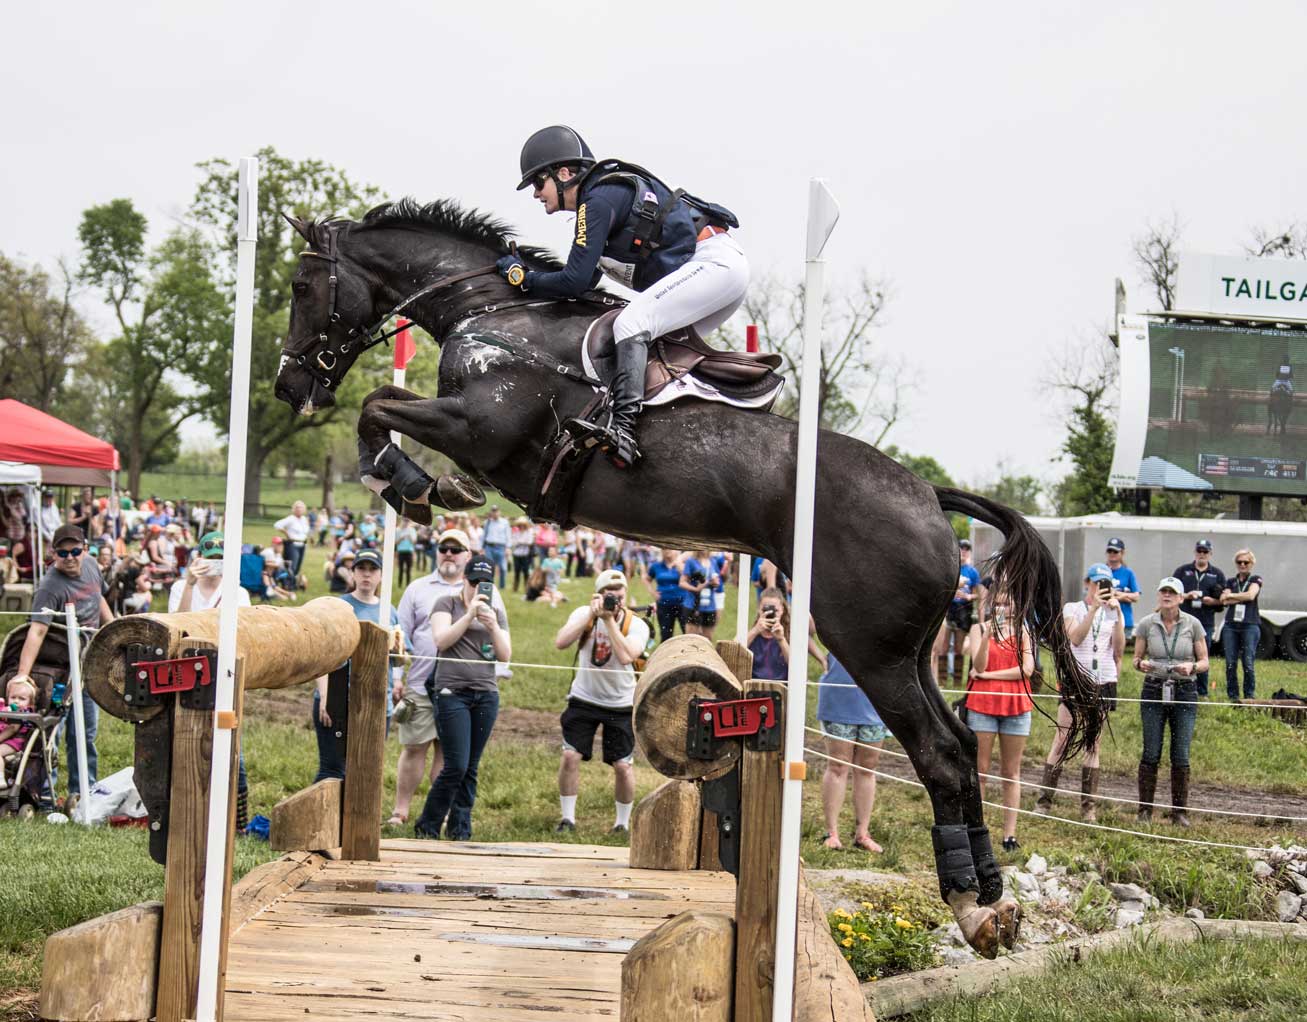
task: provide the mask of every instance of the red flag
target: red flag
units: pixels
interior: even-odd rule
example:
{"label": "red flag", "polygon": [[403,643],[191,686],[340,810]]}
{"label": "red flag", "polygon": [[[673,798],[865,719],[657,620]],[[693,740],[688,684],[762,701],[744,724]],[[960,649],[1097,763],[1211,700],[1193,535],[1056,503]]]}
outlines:
{"label": "red flag", "polygon": [[394,368],[399,369],[405,369],[408,363],[416,352],[416,344],[409,330],[410,321],[401,317],[396,322],[402,329],[395,335],[394,356]]}
{"label": "red flag", "polygon": [[748,324],[746,328],[746,350],[751,353],[757,353],[759,349],[758,327],[754,324]]}

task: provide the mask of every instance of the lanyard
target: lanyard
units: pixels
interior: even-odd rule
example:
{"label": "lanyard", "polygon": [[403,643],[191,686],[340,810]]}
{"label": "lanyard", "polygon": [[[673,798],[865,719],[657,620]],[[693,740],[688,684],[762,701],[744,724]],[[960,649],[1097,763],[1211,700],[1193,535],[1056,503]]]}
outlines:
{"label": "lanyard", "polygon": [[1105,614],[1101,607],[1094,609],[1091,620],[1091,630],[1092,652],[1096,655],[1098,651],[1098,638],[1102,625]]}
{"label": "lanyard", "polygon": [[1240,583],[1236,577],[1235,584],[1237,587],[1236,592],[1241,593],[1245,592],[1251,583],[1251,574]]}
{"label": "lanyard", "polygon": [[1159,615],[1158,624],[1162,634],[1162,645],[1166,660],[1171,661],[1175,661],[1175,652],[1180,635],[1182,620],[1177,618],[1172,635],[1172,640],[1169,647],[1167,645],[1165,625]]}

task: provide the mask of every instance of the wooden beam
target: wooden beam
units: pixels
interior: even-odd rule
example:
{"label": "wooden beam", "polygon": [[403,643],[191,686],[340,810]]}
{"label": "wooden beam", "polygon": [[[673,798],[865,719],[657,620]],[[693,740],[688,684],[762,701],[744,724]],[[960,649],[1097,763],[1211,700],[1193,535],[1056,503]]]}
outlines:
{"label": "wooden beam", "polygon": [[632,814],[630,844],[630,864],[631,868],[675,870],[691,870],[697,868],[699,859],[701,804],[700,793],[696,783],[669,779],[639,802]]}
{"label": "wooden beam", "polygon": [[163,907],[161,902],[147,902],[125,908],[60,931],[49,936],[45,942],[40,1000],[40,1017],[61,1022],[99,1022],[103,1020],[145,1020],[154,1016]]}
{"label": "wooden beam", "polygon": [[221,918],[219,922],[221,930],[218,941],[219,960],[217,973],[216,1022],[223,1021],[229,936],[232,928],[230,911],[232,895],[232,868],[236,827],[237,792],[239,761],[241,750],[241,733],[240,722],[243,716],[245,660],[238,655],[234,669],[233,712],[236,725],[233,729],[228,776],[228,813],[226,825],[225,865],[221,877],[223,889]]}
{"label": "wooden beam", "polygon": [[379,861],[387,681],[392,631],[364,621],[360,626],[359,642],[352,656],[342,828],[341,854],[344,859]]}
{"label": "wooden beam", "polygon": [[[775,955],[775,936],[782,798],[781,751],[759,752],[745,749],[741,764],[740,855],[736,903],[735,1019],[739,1022],[771,1022]],[[784,722],[784,683],[752,680],[743,687],[745,698],[780,692],[782,703],[781,718]]]}
{"label": "wooden beam", "polygon": [[279,851],[315,851],[340,847],[342,843],[342,802],[344,787],[342,780],[330,778],[317,782],[281,800],[271,811],[270,848]]}
{"label": "wooden beam", "polygon": [[801,874],[799,891],[795,973],[794,1022],[876,1022],[857,976],[842,955],[831,934],[825,911],[815,894],[810,890]]}
{"label": "wooden beam", "polygon": [[728,916],[690,910],[675,917],[638,940],[622,962],[620,1019],[624,1022],[732,1022],[732,991],[734,966],[734,925]]}

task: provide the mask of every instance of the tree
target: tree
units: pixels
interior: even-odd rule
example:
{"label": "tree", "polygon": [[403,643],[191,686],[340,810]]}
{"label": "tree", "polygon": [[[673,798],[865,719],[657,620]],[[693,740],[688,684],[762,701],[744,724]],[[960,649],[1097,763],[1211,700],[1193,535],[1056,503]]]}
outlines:
{"label": "tree", "polygon": [[[310,218],[334,213],[358,217],[380,198],[374,188],[355,184],[342,172],[319,160],[292,161],[268,146],[259,152],[259,200],[251,374],[245,496],[248,506],[259,503],[263,468],[273,454],[295,439],[297,456],[317,466],[326,457],[325,433],[313,444],[306,435],[342,420],[352,430],[363,396],[386,379],[388,366],[379,358],[369,366],[361,360],[339,386],[336,405],[310,417],[298,416],[274,395],[272,383],[278,371],[282,342],[288,329],[291,298],[290,281],[298,265],[302,241],[282,218],[282,212]],[[193,221],[207,229],[225,292],[234,299],[237,199],[237,170],[227,160],[215,159],[198,165],[204,175],[189,212]],[[216,358],[199,368],[198,378],[218,431],[225,432],[229,419],[231,359],[229,343],[223,345]]]}
{"label": "tree", "polygon": [[206,411],[205,397],[186,394],[183,381],[198,366],[210,361],[223,336],[230,336],[228,310],[211,276],[207,250],[199,233],[184,228],[171,233],[153,253],[146,246],[147,221],[126,198],[87,209],[78,231],[83,250],[80,278],[98,290],[112,309],[120,334],[109,343],[90,378],[102,390],[97,405],[104,417],[103,425],[126,455],[129,490],[139,493],[141,471],[174,455],[181,423]]}
{"label": "tree", "polygon": [[60,278],[57,286],[39,266],[26,268],[0,255],[0,395],[14,398],[42,411],[58,414],[67,410],[69,384],[75,370],[84,360],[96,338],[72,305],[74,276],[63,263],[59,264]]}
{"label": "tree", "polygon": [[1026,515],[1036,515],[1040,513],[1040,496],[1044,485],[1037,479],[1029,475],[1011,475],[1001,463],[998,478],[991,483],[973,487],[977,493],[1006,505]]}
{"label": "tree", "polygon": [[1115,440],[1114,418],[1117,389],[1117,362],[1115,350],[1102,334],[1069,345],[1045,383],[1069,396],[1071,404],[1067,412],[1067,434],[1060,451],[1072,461],[1072,471],[1054,489],[1054,502],[1059,515],[1081,515],[1097,513],[1118,508],[1118,498],[1108,485]]}
{"label": "tree", "polygon": [[1178,214],[1173,213],[1170,219],[1148,224],[1143,234],[1135,238],[1132,245],[1141,278],[1151,288],[1160,305],[1160,311],[1169,311],[1174,309],[1182,229]]}
{"label": "tree", "polygon": [[[819,417],[820,427],[853,435],[865,430],[871,444],[879,446],[905,414],[907,400],[914,385],[901,358],[887,355],[876,347],[874,333],[883,319],[888,293],[887,284],[863,276],[850,291],[832,296],[825,306],[820,364]],[[747,317],[758,326],[762,347],[780,354],[793,386],[786,389],[775,409],[780,414],[797,418],[802,369],[803,284],[785,284],[773,277],[764,278],[752,287],[742,306]]]}

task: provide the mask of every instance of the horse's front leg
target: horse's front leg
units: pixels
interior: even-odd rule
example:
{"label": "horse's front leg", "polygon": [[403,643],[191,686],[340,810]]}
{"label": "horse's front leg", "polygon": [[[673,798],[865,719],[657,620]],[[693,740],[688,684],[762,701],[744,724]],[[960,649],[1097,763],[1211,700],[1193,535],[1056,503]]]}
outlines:
{"label": "horse's front leg", "polygon": [[461,397],[426,399],[399,388],[383,387],[366,398],[359,420],[360,475],[364,483],[399,513],[420,524],[431,523],[431,503],[453,510],[463,510],[484,504],[484,493],[474,481],[461,474],[443,475],[434,480],[417,463],[389,440],[392,431],[415,438],[424,445],[443,452],[468,449],[469,434]]}

